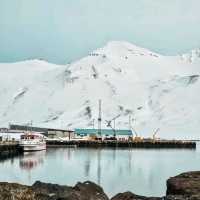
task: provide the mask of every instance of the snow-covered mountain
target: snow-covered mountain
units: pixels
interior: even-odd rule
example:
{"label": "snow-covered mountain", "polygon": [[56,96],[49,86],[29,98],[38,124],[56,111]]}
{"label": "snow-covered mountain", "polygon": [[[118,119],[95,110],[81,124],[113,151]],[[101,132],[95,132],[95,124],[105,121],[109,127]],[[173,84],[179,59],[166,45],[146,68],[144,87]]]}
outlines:
{"label": "snow-covered mountain", "polygon": [[[200,82],[199,78],[200,72],[200,58],[198,49],[187,54],[179,56],[163,56],[145,49],[138,47],[126,42],[120,42],[114,41],[108,43],[106,46],[91,53],[86,57],[76,62],[64,66],[51,64],[41,60],[33,60],[8,64],[0,63],[0,126],[8,126],[8,123],[24,124],[33,120],[33,125],[45,127],[64,128],[76,128],[92,127],[93,120],[98,118],[98,100],[102,99],[102,112],[103,117],[102,126],[106,126],[105,120],[109,120],[119,115],[121,116],[116,120],[116,128],[129,128],[128,118],[131,114],[134,127],[139,132],[141,136],[151,136],[154,129],[160,128],[160,137],[165,138],[200,138],[200,94]],[[97,126],[97,119],[94,125]]]}

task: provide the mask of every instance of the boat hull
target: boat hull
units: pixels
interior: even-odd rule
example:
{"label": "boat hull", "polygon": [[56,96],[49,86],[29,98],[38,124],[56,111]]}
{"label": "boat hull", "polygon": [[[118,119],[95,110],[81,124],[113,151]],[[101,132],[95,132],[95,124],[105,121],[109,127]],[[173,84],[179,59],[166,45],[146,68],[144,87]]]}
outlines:
{"label": "boat hull", "polygon": [[46,149],[46,141],[44,137],[44,135],[36,133],[30,132],[32,133],[27,133],[21,136],[21,141],[20,139],[19,145],[23,150],[24,151],[41,151]]}
{"label": "boat hull", "polygon": [[46,142],[35,142],[26,141],[22,142],[19,144],[20,146],[23,150],[24,151],[41,151],[46,149]]}
{"label": "boat hull", "polygon": [[39,151],[46,150],[46,143],[43,143],[39,144],[20,144],[21,148],[22,146],[23,151]]}

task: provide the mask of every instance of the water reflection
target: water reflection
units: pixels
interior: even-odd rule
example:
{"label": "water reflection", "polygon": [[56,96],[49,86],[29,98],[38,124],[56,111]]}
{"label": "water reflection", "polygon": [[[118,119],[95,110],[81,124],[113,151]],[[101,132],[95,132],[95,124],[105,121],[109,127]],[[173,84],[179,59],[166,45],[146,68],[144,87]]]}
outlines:
{"label": "water reflection", "polygon": [[150,196],[161,196],[165,194],[166,190],[166,181],[169,177],[185,171],[196,170],[200,170],[200,152],[192,150],[164,150],[130,149],[98,149],[76,148],[51,148],[46,151],[26,153],[22,157],[17,157],[0,162],[0,181],[17,182],[24,184],[33,184],[37,179],[45,182],[49,182],[66,185],[73,185],[80,181],[90,180],[102,186],[107,194],[111,196],[119,192],[123,192],[128,190],[138,194]]}
{"label": "water reflection", "polygon": [[97,168],[96,170],[97,176],[97,182],[100,186],[101,182],[101,150],[97,151],[97,157],[96,155],[97,161],[97,166],[96,164]]}
{"label": "water reflection", "polygon": [[20,157],[19,161],[19,165],[20,169],[29,171],[44,163],[44,159],[45,157],[46,151],[40,151],[38,152],[24,152],[24,153],[23,157]]}

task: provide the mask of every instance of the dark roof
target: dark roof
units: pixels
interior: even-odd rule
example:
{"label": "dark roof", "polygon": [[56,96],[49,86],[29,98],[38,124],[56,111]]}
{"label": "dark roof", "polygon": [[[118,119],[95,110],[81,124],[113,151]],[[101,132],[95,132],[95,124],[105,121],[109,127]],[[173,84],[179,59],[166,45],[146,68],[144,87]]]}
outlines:
{"label": "dark roof", "polygon": [[13,130],[29,130],[29,131],[31,130],[41,132],[56,131],[58,131],[67,132],[65,131],[70,132],[75,132],[71,130],[57,129],[49,128],[35,127],[22,125],[10,124],[10,127],[9,128]]}

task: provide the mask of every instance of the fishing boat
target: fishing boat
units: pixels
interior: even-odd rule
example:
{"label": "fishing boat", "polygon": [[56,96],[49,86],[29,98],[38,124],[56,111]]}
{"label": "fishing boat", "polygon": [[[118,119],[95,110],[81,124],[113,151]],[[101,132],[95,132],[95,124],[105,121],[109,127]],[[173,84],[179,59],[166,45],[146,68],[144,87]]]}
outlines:
{"label": "fishing boat", "polygon": [[46,148],[46,143],[45,136],[39,133],[35,133],[31,132],[30,133],[26,133],[22,135],[21,136],[20,140],[19,145],[22,147],[23,151],[38,151],[45,150]]}

